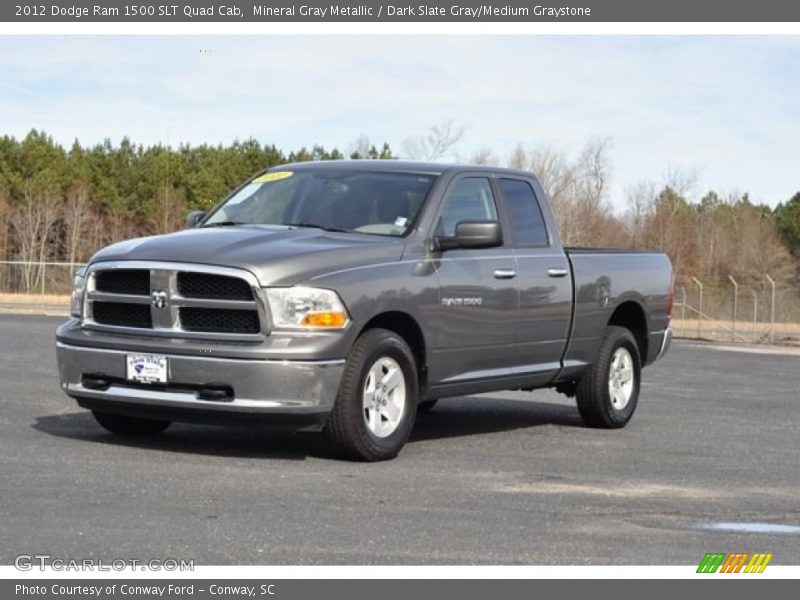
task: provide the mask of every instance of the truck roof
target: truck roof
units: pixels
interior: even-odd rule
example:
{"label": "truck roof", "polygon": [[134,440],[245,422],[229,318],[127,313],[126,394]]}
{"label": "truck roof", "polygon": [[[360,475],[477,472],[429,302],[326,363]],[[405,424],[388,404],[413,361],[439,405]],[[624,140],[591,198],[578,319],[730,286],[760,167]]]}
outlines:
{"label": "truck roof", "polygon": [[308,169],[321,170],[325,169],[414,173],[439,175],[461,171],[481,171],[530,177],[532,173],[520,170],[490,166],[448,163],[422,162],[393,160],[361,159],[352,159],[348,160],[332,160],[301,162],[278,165],[271,167],[263,172],[285,170],[299,171]]}

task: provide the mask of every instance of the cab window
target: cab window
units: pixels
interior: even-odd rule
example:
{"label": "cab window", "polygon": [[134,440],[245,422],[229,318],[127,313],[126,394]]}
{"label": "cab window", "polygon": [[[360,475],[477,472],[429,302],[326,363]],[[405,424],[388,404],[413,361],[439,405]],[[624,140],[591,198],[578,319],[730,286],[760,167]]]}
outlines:
{"label": "cab window", "polygon": [[517,246],[540,247],[549,245],[548,235],[541,209],[530,184],[526,181],[513,179],[499,179],[498,184],[504,200],[511,231],[512,242]]}
{"label": "cab window", "polygon": [[490,182],[487,178],[479,177],[467,177],[457,181],[454,188],[450,190],[444,202],[436,230],[438,236],[454,237],[457,223],[461,221],[489,220],[498,221],[497,209]]}

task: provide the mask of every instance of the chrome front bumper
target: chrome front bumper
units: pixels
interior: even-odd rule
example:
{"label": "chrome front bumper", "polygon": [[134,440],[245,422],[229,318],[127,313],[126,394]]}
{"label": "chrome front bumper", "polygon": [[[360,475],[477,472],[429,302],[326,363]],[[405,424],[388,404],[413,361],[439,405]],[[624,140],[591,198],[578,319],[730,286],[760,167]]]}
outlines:
{"label": "chrome front bumper", "polygon": [[[237,415],[241,421],[254,416],[265,422],[273,415],[279,423],[281,416],[307,417],[312,426],[321,424],[334,405],[345,360],[306,361],[220,358],[167,354],[169,384],[151,386],[126,383],[126,351],[78,346],[57,342],[57,354],[62,390],[88,408],[130,413],[141,411],[160,412],[174,420],[224,421],[224,415]],[[223,385],[232,389],[232,397],[223,401],[200,399],[194,388],[207,385],[214,386]],[[87,376],[107,379],[110,383],[104,390],[85,386]]]}

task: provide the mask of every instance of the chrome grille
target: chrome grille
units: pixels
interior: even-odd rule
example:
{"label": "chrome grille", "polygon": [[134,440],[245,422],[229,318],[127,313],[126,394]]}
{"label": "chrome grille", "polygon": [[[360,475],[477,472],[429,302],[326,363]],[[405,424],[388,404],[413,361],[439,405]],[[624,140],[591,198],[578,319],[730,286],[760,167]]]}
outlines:
{"label": "chrome grille", "polygon": [[88,328],[121,332],[146,331],[148,335],[229,339],[255,339],[268,333],[266,309],[255,277],[247,271],[231,268],[178,263],[167,263],[143,261],[121,261],[112,263],[97,263],[88,268],[87,290],[82,323]]}

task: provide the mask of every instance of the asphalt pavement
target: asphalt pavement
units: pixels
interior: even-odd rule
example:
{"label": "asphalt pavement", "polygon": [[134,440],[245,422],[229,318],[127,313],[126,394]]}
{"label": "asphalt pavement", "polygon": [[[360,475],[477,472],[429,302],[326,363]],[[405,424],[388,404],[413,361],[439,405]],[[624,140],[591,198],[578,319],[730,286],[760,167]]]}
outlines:
{"label": "asphalt pavement", "polygon": [[183,558],[204,564],[698,564],[706,552],[774,552],[773,564],[800,564],[800,353],[791,350],[718,346],[677,341],[666,358],[645,370],[638,412],[625,430],[605,431],[584,428],[573,402],[551,391],[501,393],[444,400],[431,413],[420,415],[411,441],[396,460],[373,464],[338,461],[320,434],[274,434],[258,430],[175,424],[156,440],[130,440],[107,433],[58,388],[53,332],[60,318],[0,314],[0,564],[11,564],[15,555],[44,553],[63,558]]}

